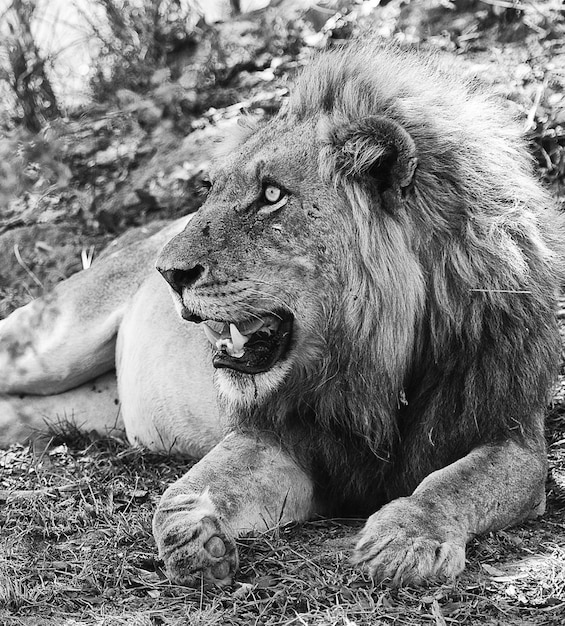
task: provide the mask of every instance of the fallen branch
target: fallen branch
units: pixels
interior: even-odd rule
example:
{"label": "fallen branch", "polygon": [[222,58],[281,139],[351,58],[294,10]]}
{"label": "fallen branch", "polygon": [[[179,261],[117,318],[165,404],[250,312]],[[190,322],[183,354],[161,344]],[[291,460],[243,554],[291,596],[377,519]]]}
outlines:
{"label": "fallen branch", "polygon": [[0,503],[9,503],[22,500],[31,500],[45,498],[57,498],[63,493],[70,493],[79,491],[83,487],[87,485],[86,481],[79,481],[81,482],[56,487],[52,487],[36,490],[0,490]]}

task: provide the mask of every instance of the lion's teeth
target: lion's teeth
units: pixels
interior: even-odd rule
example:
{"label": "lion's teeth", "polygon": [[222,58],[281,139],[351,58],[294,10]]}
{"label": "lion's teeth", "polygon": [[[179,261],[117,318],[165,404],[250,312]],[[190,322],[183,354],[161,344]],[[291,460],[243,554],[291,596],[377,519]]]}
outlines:
{"label": "lion's teeth", "polygon": [[240,358],[245,354],[244,345],[248,342],[251,335],[263,326],[263,320],[257,320],[259,321],[244,325],[244,333],[242,333],[234,323],[225,324],[222,332],[218,332],[205,323],[202,326],[205,334],[210,343],[215,346],[217,350],[225,350],[232,358]]}
{"label": "lion's teeth", "polygon": [[217,332],[211,328],[205,323],[204,324],[203,322],[202,327],[207,338],[213,345],[216,345],[216,342],[221,338],[221,334]]}
{"label": "lion's teeth", "polygon": [[205,334],[210,343],[215,346],[217,350],[225,350],[232,358],[241,358],[244,354],[244,346],[250,338],[241,333],[235,324],[229,323],[229,334],[227,324],[220,334],[205,323],[202,326]]}
{"label": "lion's teeth", "polygon": [[240,332],[235,324],[230,323],[230,332],[232,344],[231,349],[232,347],[233,352],[230,352],[229,347],[226,348],[231,356],[235,358],[241,358],[244,353],[244,346],[250,338],[244,335]]}

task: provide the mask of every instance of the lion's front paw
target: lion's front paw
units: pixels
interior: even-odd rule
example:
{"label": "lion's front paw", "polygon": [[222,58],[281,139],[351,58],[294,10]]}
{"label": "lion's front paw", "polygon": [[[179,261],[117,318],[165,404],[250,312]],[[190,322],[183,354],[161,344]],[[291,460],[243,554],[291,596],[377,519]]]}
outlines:
{"label": "lion's front paw", "polygon": [[235,543],[215,513],[214,506],[206,493],[190,495],[180,495],[168,498],[164,498],[156,512],[153,523],[153,531],[160,555],[164,560],[170,580],[178,584],[190,585],[201,575],[208,581],[221,586],[230,584],[238,565],[238,557]]}
{"label": "lion's front paw", "polygon": [[402,498],[392,502],[370,517],[361,533],[354,552],[353,561],[364,566],[375,581],[388,583],[394,586],[415,584],[419,585],[439,580],[453,578],[465,568],[465,541],[458,539],[455,532],[451,533],[434,522],[433,512],[425,511],[408,498]]}

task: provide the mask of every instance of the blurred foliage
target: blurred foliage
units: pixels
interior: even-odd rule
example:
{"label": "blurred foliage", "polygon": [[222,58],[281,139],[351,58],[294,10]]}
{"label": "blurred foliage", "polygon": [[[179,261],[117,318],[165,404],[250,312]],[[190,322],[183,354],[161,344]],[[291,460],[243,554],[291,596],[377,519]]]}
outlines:
{"label": "blurred foliage", "polygon": [[34,192],[44,194],[52,190],[64,188],[69,182],[71,177],[71,172],[69,168],[63,161],[62,143],[50,127],[45,127],[40,133],[33,133],[22,127],[8,132],[0,141],[0,207],[15,197]]}
{"label": "blurred foliage", "polygon": [[37,132],[50,120],[60,116],[59,107],[46,68],[47,59],[43,58],[36,44],[31,28],[36,6],[35,0],[12,0],[1,17],[4,23],[2,30],[3,37],[0,43],[0,80],[8,87],[6,91],[14,110],[13,117],[30,131]]}
{"label": "blurred foliage", "polygon": [[104,30],[91,18],[85,14],[86,19],[98,39],[101,46],[91,82],[94,99],[105,102],[118,86],[136,91],[142,91],[150,87],[150,80],[154,71],[166,66],[168,57],[186,48],[193,48],[196,44],[195,28],[198,20],[198,13],[195,9],[187,11],[180,0],[146,0],[142,2],[134,0],[95,0],[96,4],[103,10],[109,30]]}

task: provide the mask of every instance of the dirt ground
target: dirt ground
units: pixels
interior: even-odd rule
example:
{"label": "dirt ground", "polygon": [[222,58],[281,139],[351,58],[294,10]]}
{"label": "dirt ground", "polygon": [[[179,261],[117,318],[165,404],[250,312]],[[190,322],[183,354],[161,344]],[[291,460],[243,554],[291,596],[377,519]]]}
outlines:
{"label": "dirt ground", "polygon": [[[549,411],[547,435],[550,461],[547,513],[540,519],[471,541],[466,572],[455,582],[426,588],[387,589],[376,587],[347,561],[362,520],[323,520],[280,528],[240,540],[241,569],[233,585],[225,589],[177,587],[167,582],[152,539],[151,517],[160,493],[189,467],[189,461],[131,449],[119,439],[95,439],[64,431],[34,446],[14,445],[0,455],[0,625],[134,625],[333,626],[455,624],[560,626],[565,623],[565,365]],[[65,184],[57,187],[49,177],[0,207],[0,317],[79,269],[93,251],[95,255],[117,235],[137,227],[154,229],[160,219],[173,217],[198,205],[195,183],[208,158],[204,150],[216,128],[243,110],[271,111],[286,94],[286,80],[307,58],[306,52],[287,49],[276,62],[284,71],[266,76],[264,59],[251,71],[247,63],[237,85],[221,93],[226,105],[214,107],[184,126],[157,105],[153,96],[98,114],[93,111],[56,129],[56,142],[42,155],[43,163],[62,162],[70,171],[50,167]],[[366,12],[369,2],[356,3],[357,11],[335,16],[332,33],[344,36],[364,26],[383,36],[429,45],[459,56],[461,65],[510,99],[529,130],[540,173],[559,198],[564,199],[565,143],[563,136],[565,36],[563,9],[551,2],[524,3],[528,10],[511,10],[504,1],[446,3],[430,1],[411,3],[395,0]],[[558,313],[565,337],[565,302]]]}

